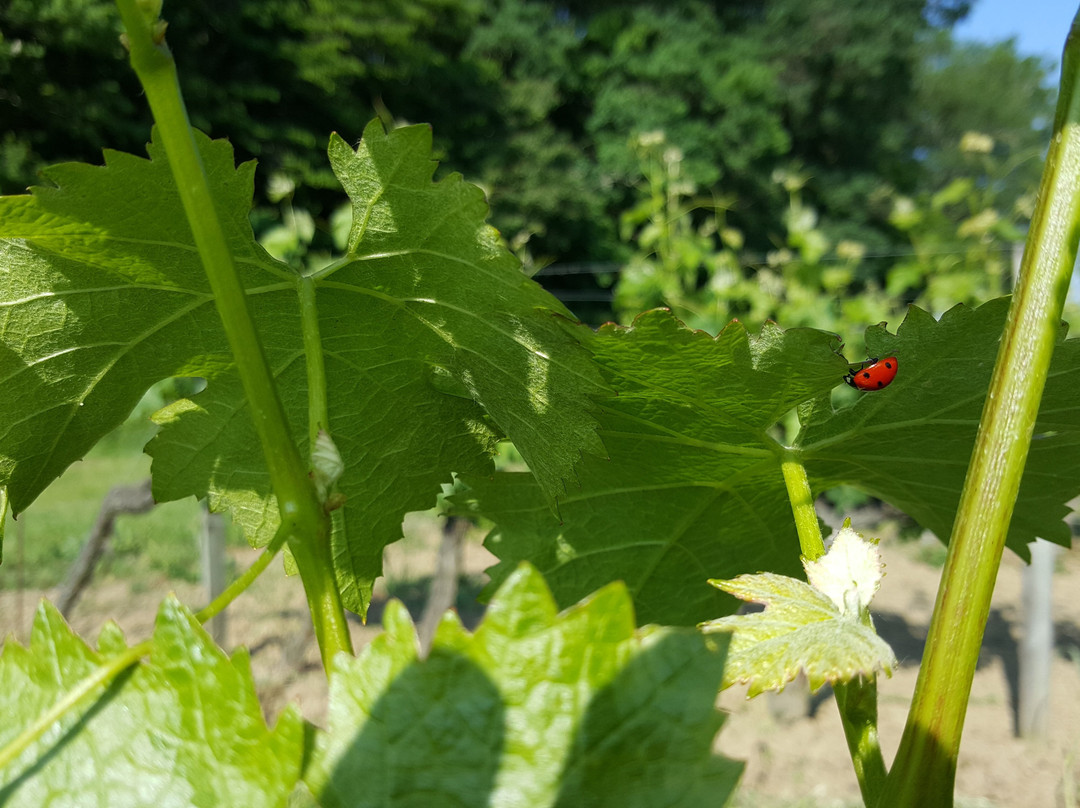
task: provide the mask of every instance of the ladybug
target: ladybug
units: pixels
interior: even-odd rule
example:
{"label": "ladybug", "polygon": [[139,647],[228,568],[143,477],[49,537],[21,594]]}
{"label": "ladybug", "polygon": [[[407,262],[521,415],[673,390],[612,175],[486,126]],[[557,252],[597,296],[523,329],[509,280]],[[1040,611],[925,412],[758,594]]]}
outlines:
{"label": "ladybug", "polygon": [[882,389],[890,384],[896,376],[898,368],[898,359],[894,356],[881,359],[875,358],[866,361],[861,369],[850,372],[844,376],[844,381],[851,386],[862,391],[869,391]]}

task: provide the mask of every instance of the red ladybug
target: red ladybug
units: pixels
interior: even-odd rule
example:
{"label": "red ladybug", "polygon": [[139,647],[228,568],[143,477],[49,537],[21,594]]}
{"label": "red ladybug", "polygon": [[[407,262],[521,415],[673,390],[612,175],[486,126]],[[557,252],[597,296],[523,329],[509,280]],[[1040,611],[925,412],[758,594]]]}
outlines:
{"label": "red ladybug", "polygon": [[894,356],[881,359],[876,358],[868,360],[861,369],[850,372],[844,376],[844,381],[851,386],[862,391],[869,391],[882,389],[890,384],[896,376],[898,368],[898,359]]}

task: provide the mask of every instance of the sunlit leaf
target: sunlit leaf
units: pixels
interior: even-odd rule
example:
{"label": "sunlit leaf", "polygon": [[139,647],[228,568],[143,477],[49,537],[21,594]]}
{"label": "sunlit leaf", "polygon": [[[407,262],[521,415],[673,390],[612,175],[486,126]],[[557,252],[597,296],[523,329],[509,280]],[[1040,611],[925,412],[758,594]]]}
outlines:
{"label": "sunlit leaf", "polygon": [[515,572],[494,597],[486,616],[473,635],[468,634],[452,614],[443,619],[428,659],[418,660],[415,630],[403,606],[393,601],[384,613],[384,632],[355,659],[339,656],[332,674],[329,721],[303,779],[324,808],[375,806],[561,806],[632,807],[721,805],[733,789],[742,766],[712,754],[712,740],[722,721],[714,706],[724,655],[697,632],[679,629],[636,629],[631,603],[623,586],[610,586],[560,615],[542,578],[527,566]]}
{"label": "sunlit leaf", "polygon": [[[11,808],[44,806],[154,806],[158,808],[220,805],[279,806],[299,776],[305,740],[304,724],[294,708],[285,708],[273,730],[266,727],[245,651],[229,660],[182,605],[170,597],[162,605],[155,628],[152,654],[66,715],[0,773],[0,803]],[[104,629],[96,652],[75,635],[52,605],[44,602],[36,615],[29,648],[8,639],[0,656],[0,746],[6,744],[102,664],[127,649],[116,626]]]}

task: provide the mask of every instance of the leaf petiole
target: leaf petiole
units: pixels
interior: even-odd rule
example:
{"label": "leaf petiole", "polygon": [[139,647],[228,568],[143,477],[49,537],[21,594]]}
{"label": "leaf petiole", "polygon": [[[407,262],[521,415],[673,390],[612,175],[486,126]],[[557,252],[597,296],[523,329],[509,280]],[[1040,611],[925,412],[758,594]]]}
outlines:
{"label": "leaf petiole", "polygon": [[252,584],[266,568],[284,545],[288,538],[288,533],[283,523],[278,529],[273,538],[256,561],[241,575],[232,582],[215,598],[195,615],[196,619],[203,624],[216,616]]}
{"label": "leaf petiole", "polygon": [[793,452],[785,451],[781,461],[781,468],[792,509],[803,557],[812,561],[826,554],[806,470]]}
{"label": "leaf petiole", "polygon": [[309,275],[298,280],[298,292],[302,334],[307,372],[309,426],[308,443],[310,450],[314,451],[319,431],[329,432],[329,418],[327,380],[319,323],[315,283]]}

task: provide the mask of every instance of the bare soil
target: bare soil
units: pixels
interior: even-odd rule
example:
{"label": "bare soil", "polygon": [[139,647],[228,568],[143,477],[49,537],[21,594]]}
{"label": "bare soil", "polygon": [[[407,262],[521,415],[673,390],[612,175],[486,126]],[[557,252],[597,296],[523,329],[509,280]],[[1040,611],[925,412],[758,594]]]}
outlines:
{"label": "bare soil", "polygon": [[[1053,585],[1056,649],[1051,678],[1050,728],[1047,739],[1021,740],[1015,733],[1022,562],[1007,551],[995,591],[992,610],[971,695],[957,775],[957,804],[971,808],[1064,806],[1074,808],[1080,776],[1080,548],[1061,553]],[[730,714],[716,744],[723,755],[746,762],[739,806],[853,806],[862,804],[836,710],[827,689],[813,695],[801,694],[794,685],[782,694],[747,700],[737,687],[723,693],[719,703]],[[286,703],[295,703],[309,720],[322,724],[326,709],[326,689],[299,579],[287,579],[277,563],[228,609],[226,649],[242,641],[249,650],[257,687],[270,720]],[[919,560],[919,544],[885,540],[882,545],[888,571],[875,604],[875,620],[880,632],[895,650],[901,665],[892,678],[880,680],[880,734],[887,762],[898,747],[941,570]],[[159,600],[170,590],[195,609],[206,600],[199,586],[159,580],[134,582],[109,579],[95,582],[68,618],[75,630],[92,644],[105,620],[116,620],[132,643],[149,635]],[[409,525],[411,538],[388,549],[385,565],[390,585],[431,575],[440,531],[431,520],[417,519]],[[14,634],[25,643],[38,598],[56,596],[56,591],[0,592],[0,635]],[[351,622],[354,643],[358,648],[375,636],[387,588],[380,587],[367,626]],[[493,559],[474,540],[466,544],[465,566],[475,579]],[[232,553],[239,568],[247,567],[258,553],[238,549]],[[424,604],[408,603],[416,619]]]}

